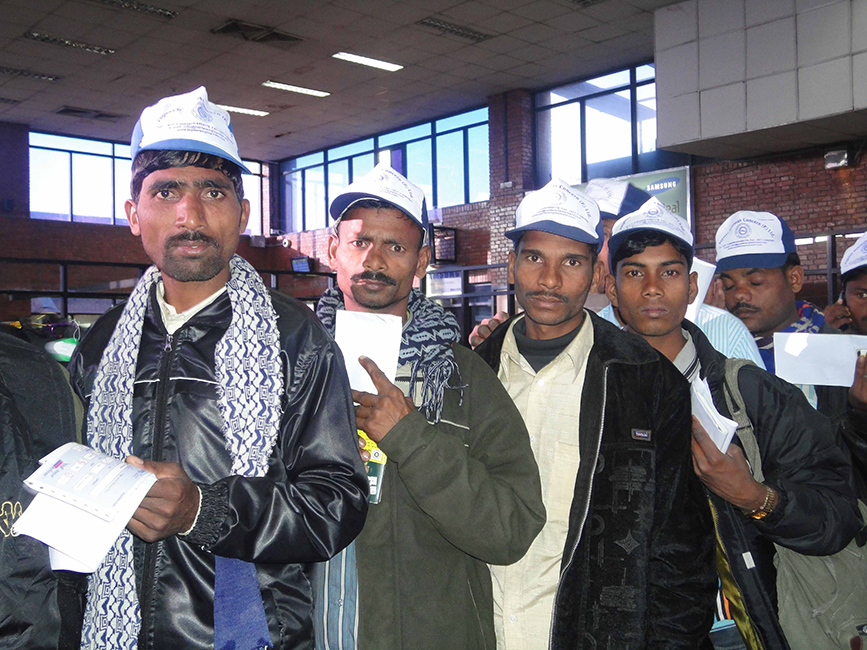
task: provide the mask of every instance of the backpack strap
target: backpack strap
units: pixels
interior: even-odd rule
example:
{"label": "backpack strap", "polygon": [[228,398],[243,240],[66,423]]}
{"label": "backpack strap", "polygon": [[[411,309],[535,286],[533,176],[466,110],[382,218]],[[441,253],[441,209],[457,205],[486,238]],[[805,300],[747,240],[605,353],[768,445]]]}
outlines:
{"label": "backpack strap", "polygon": [[725,370],[724,393],[727,405],[732,417],[738,425],[737,435],[743,447],[745,455],[751,467],[754,479],[761,484],[764,480],[759,449],[754,433],[752,424],[746,412],[745,404],[738,383],[738,375],[741,368],[748,365],[756,365],[751,361],[744,359],[735,359],[725,358]]}

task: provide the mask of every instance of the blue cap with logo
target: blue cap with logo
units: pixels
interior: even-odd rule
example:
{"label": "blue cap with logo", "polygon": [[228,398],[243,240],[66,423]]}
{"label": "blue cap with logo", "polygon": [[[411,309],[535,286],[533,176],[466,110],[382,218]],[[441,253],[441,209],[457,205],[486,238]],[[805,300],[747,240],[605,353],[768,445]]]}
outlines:
{"label": "blue cap with logo", "polygon": [[738,211],[725,220],[716,232],[716,264],[718,272],[739,268],[779,268],[784,266],[790,254],[796,252],[793,232],[781,218],[769,212]]}
{"label": "blue cap with logo", "polygon": [[615,223],[608,243],[609,265],[613,270],[613,260],[619,248],[628,237],[640,231],[657,231],[677,239],[686,244],[689,250],[688,261],[688,266],[692,265],[694,253],[694,239],[686,219],[671,213],[659,199],[652,197],[636,211],[622,218]]}
{"label": "blue cap with logo", "polygon": [[164,98],[152,106],[145,108],[135,126],[131,140],[131,153],[133,161],[140,151],[149,150],[165,151],[170,150],[205,153],[225,159],[237,165],[246,173],[250,173],[241,160],[228,112],[208,100],[207,89],[200,87],[188,93]]}
{"label": "blue cap with logo", "polygon": [[505,237],[517,242],[526,231],[542,231],[589,244],[598,252],[603,242],[603,231],[598,207],[594,200],[579,190],[558,179],[554,179],[539,190],[527,193],[516,210],[516,227],[506,232]]}

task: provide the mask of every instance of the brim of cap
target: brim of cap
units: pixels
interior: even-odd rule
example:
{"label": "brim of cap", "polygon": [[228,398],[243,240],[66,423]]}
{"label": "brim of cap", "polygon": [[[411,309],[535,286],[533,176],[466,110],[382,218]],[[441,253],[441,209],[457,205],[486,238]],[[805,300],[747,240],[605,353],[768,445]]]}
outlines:
{"label": "brim of cap", "polygon": [[239,159],[222,149],[199,141],[186,139],[169,139],[161,141],[155,142],[142,147],[135,151],[133,158],[141,151],[147,150],[158,151],[187,151],[207,154],[219,157],[229,161],[240,167],[243,172],[249,174],[253,173]]}
{"label": "brim of cap", "polygon": [[350,209],[355,203],[365,200],[373,200],[382,201],[391,205],[405,214],[417,224],[424,228],[427,226],[427,215],[423,208],[423,212],[421,221],[416,217],[386,198],[372,193],[358,192],[352,192],[337,196],[332,202],[329,210],[332,218],[335,222],[339,221],[346,211]]}
{"label": "brim of cap", "polygon": [[649,231],[650,232],[657,232],[669,237],[676,239],[684,243],[690,250],[690,255],[688,255],[688,263],[691,267],[694,255],[694,250],[693,245],[668,231],[657,228],[634,228],[636,229],[625,230],[609,237],[608,244],[608,258],[609,268],[613,268],[612,261],[617,251],[624,241],[630,236],[636,233]]}
{"label": "brim of cap", "polygon": [[557,222],[546,220],[532,223],[522,227],[513,229],[504,233],[506,237],[516,243],[526,231],[539,231],[557,235],[576,241],[586,243],[595,247],[597,253],[602,243],[602,237],[598,232],[595,237],[589,233],[579,228],[567,226]]}
{"label": "brim of cap", "polygon": [[716,273],[733,269],[744,268],[750,269],[755,268],[779,268],[785,265],[790,253],[785,252],[781,253],[753,254],[735,255],[716,260]]}

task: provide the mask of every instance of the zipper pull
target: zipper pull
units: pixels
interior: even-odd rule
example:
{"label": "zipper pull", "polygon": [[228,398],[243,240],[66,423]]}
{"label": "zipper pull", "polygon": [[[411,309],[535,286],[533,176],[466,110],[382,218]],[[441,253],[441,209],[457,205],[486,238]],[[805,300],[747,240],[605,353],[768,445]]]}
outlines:
{"label": "zipper pull", "polygon": [[172,335],[170,334],[166,334],[166,338],[165,342],[164,349],[167,352],[171,350],[172,340]]}

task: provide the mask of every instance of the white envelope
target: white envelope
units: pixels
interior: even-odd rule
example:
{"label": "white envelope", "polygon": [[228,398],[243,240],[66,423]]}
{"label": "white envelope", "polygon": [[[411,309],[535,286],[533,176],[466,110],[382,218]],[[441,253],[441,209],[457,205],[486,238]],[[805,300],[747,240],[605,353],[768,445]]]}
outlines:
{"label": "white envelope", "polygon": [[361,355],[372,359],[390,381],[394,383],[399,361],[399,356],[403,323],[402,318],[392,315],[338,310],[336,314],[335,327],[335,340],[343,355],[351,388],[355,390],[376,394],[377,391],[368,373],[357,360]]}
{"label": "white envelope", "polygon": [[803,333],[774,333],[774,346],[776,375],[794,384],[803,384],[850,387],[853,383],[856,361],[860,350],[867,350],[867,336],[858,335]]}
{"label": "white envelope", "polygon": [[698,420],[708,435],[722,453],[726,452],[737,429],[737,423],[721,415],[714,405],[712,395],[706,380],[698,378],[691,383],[691,397],[692,413]]}

